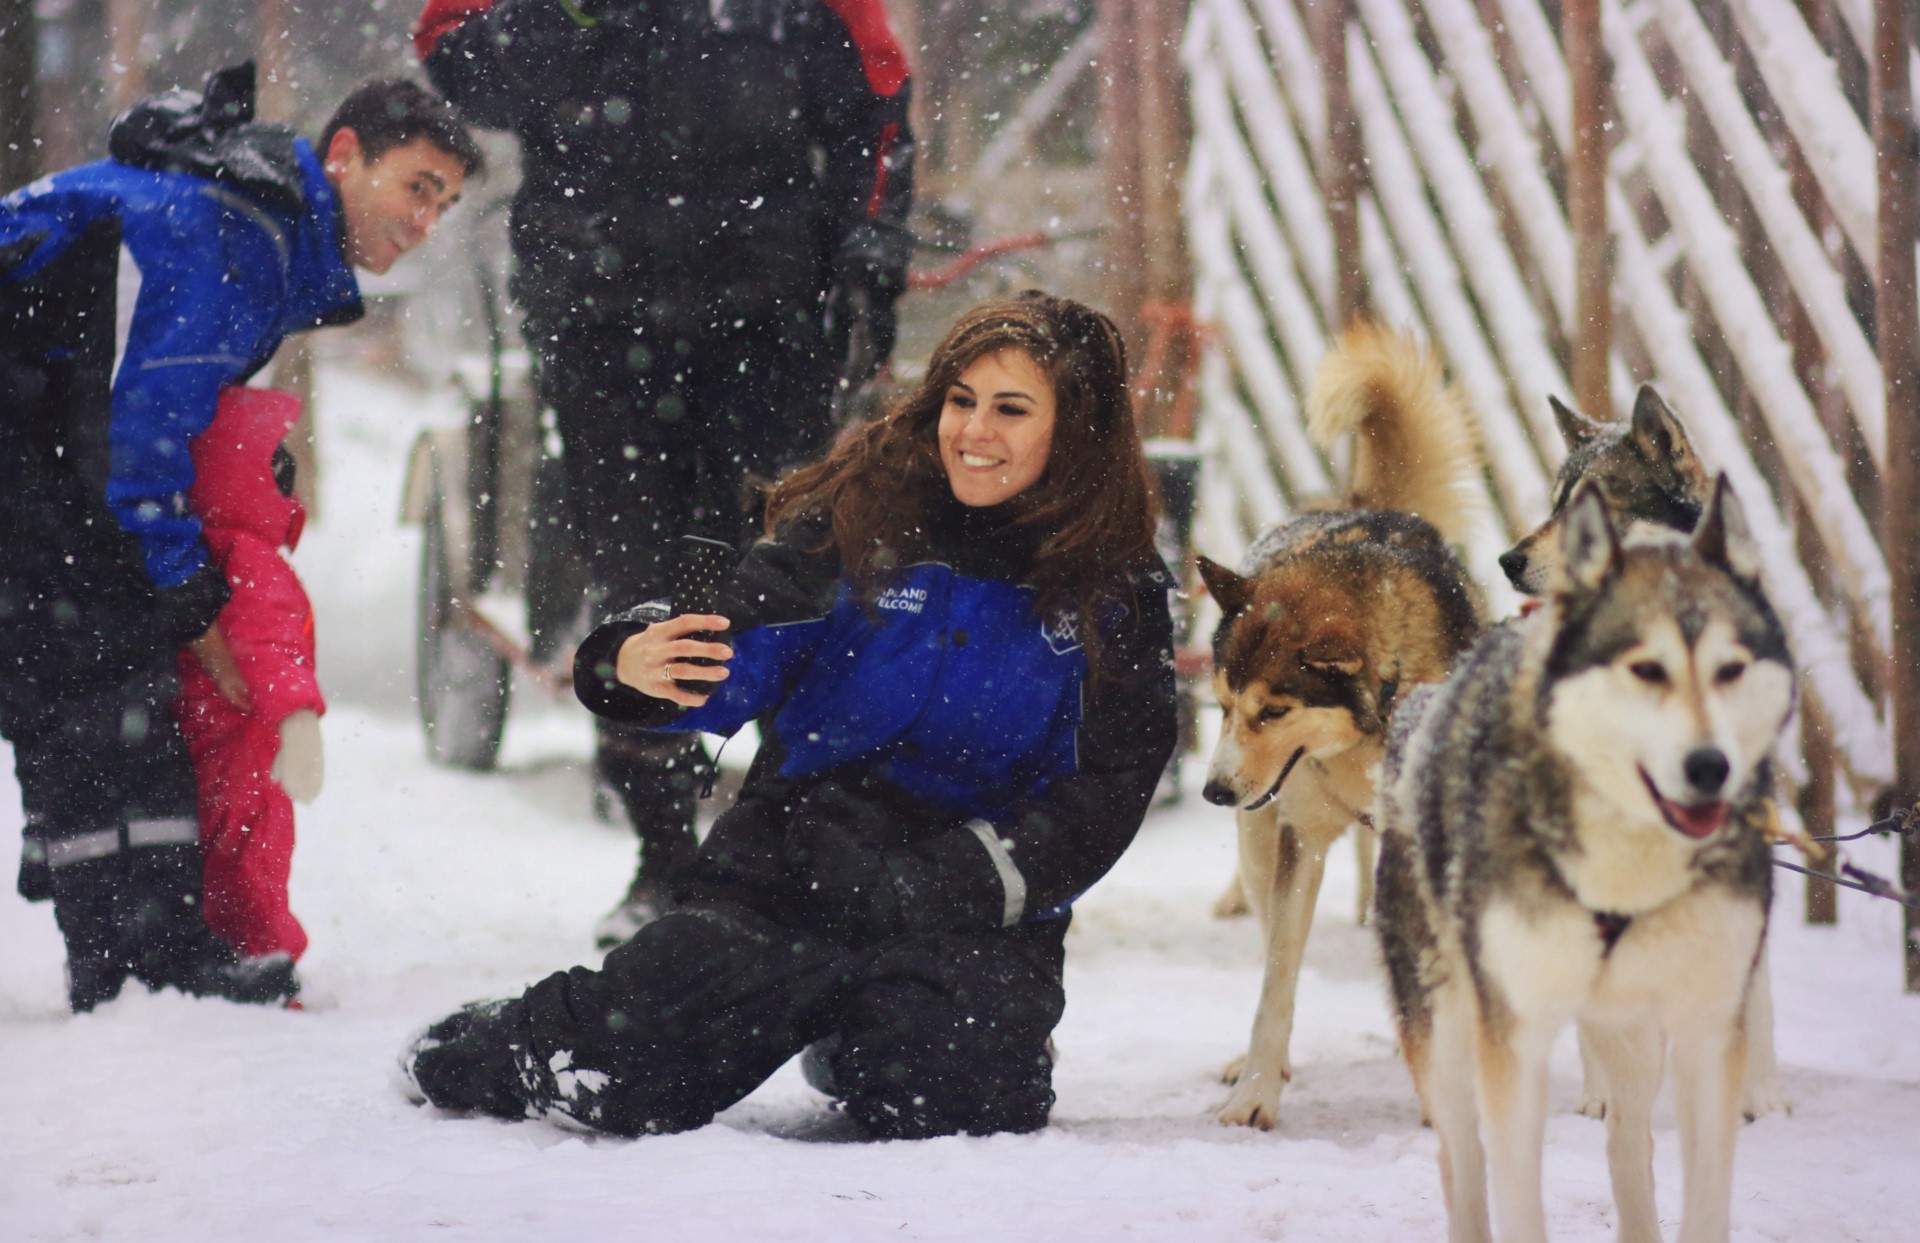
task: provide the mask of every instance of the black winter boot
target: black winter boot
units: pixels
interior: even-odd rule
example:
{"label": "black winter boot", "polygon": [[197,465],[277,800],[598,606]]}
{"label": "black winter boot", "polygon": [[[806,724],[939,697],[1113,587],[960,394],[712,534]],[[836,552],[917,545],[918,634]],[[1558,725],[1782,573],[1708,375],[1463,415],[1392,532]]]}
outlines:
{"label": "black winter boot", "polygon": [[835,1032],[808,1045],[801,1055],[800,1068],[804,1081],[821,1094],[837,1100],[843,1095],[833,1067],[833,1060],[840,1052],[843,1042],[842,1034]]}
{"label": "black winter boot", "polygon": [[206,926],[201,910],[201,854],[197,844],[136,847],[125,852],[127,882],[121,905],[122,943],[133,973],[152,990],[171,986],[195,996],[210,996],[247,1004],[285,1004],[299,991],[292,960],[285,953],[245,958]]}
{"label": "black winter boot", "polygon": [[667,911],[670,883],[695,855],[698,845],[693,831],[696,801],[712,767],[697,738],[626,731],[615,728],[602,728],[596,760],[600,775],[618,794],[637,835],[639,856],[635,877],[622,901],[595,927],[596,946],[604,950],[617,947]]}
{"label": "black winter boot", "polygon": [[528,1117],[527,1108],[515,1091],[521,1079],[512,1042],[512,1022],[519,1012],[512,1001],[498,1000],[472,1003],[426,1028],[402,1049],[398,1068],[400,1089],[410,1100],[460,1112],[476,1112],[514,1120]]}
{"label": "black winter boot", "polygon": [[132,968],[122,949],[117,915],[119,892],[122,882],[120,860],[118,853],[72,863],[50,871],[50,886],[55,905],[55,918],[66,944],[69,1003],[73,1013],[85,1013],[117,996]]}

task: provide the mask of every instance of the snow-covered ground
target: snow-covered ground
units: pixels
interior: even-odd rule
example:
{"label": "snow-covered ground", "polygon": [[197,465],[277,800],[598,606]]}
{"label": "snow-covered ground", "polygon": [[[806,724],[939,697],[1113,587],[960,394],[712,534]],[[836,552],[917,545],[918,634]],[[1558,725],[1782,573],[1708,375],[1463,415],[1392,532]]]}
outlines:
{"label": "snow-covered ground", "polygon": [[[702,1131],[631,1142],[583,1137],[547,1126],[456,1118],[409,1106],[388,1082],[393,1056],[409,1031],[467,999],[502,993],[591,954],[588,930],[629,878],[631,838],[593,820],[583,764],[591,743],[584,717],[521,688],[500,773],[478,777],[428,766],[410,701],[412,589],[419,534],[395,525],[403,458],[423,403],[417,394],[329,371],[322,392],[324,514],[297,560],[319,607],[329,783],[319,803],[302,811],[292,897],[312,936],[303,1012],[266,1011],[134,992],[84,1018],[65,1013],[59,940],[49,908],[0,895],[0,1237],[7,1240],[412,1239],[1255,1239],[1375,1241],[1439,1238],[1445,1229],[1433,1152],[1393,1047],[1372,939],[1355,925],[1351,855],[1333,861],[1301,985],[1293,1083],[1276,1133],[1229,1130],[1214,1123],[1220,1066],[1242,1050],[1262,970],[1253,924],[1208,917],[1233,863],[1231,820],[1196,798],[1154,814],[1116,871],[1082,902],[1072,934],[1053,1126],[1033,1136],[872,1144],[805,1086],[793,1065]],[[1900,993],[1897,909],[1847,893],[1838,929],[1804,927],[1791,881],[1775,927],[1778,1045],[1795,1111],[1744,1128],[1736,1177],[1734,1238],[1805,1242],[1908,1237],[1920,1139],[1920,999]],[[1556,1061],[1546,1166],[1547,1206],[1558,1239],[1612,1238],[1601,1127],[1572,1113],[1578,1070],[1569,1041]],[[1672,1233],[1681,1191],[1672,1112],[1663,1107],[1656,1137],[1660,1202]],[[21,817],[10,778],[0,778],[0,835],[12,838]],[[1889,868],[1892,851],[1869,846],[1857,859]]]}

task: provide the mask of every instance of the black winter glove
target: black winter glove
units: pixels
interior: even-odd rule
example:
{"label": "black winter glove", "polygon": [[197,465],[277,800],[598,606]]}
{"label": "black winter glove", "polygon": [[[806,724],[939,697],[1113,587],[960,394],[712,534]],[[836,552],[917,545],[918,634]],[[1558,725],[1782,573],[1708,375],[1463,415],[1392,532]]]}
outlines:
{"label": "black winter glove", "polygon": [[850,387],[858,387],[885,365],[891,354],[897,337],[896,299],[904,291],[913,238],[904,229],[874,221],[863,221],[852,229],[837,248],[834,261],[836,285],[833,307],[833,334],[844,349],[845,366],[842,377]]}
{"label": "black winter glove", "polygon": [[878,942],[905,931],[908,922],[897,886],[882,849],[876,844],[893,831],[881,806],[829,784],[811,793],[786,832],[785,849],[789,889],[801,920],[837,940],[852,944]]}
{"label": "black winter glove", "polygon": [[215,621],[231,594],[225,573],[210,561],[182,582],[170,588],[156,589],[154,593],[156,627],[175,645],[184,645],[203,634]]}
{"label": "black winter glove", "polygon": [[858,389],[880,371],[890,356],[897,338],[897,321],[892,295],[881,293],[866,284],[842,285],[835,298],[836,334],[844,332],[843,360],[840,378],[849,390]]}

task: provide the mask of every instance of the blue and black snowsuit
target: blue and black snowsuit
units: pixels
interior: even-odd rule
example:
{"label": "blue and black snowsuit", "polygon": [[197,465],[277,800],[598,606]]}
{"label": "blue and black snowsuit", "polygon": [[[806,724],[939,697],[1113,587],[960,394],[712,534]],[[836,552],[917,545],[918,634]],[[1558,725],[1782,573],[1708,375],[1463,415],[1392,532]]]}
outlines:
{"label": "blue and black snowsuit", "polygon": [[1031,1130],[1045,1124],[1053,1099],[1047,1038],[1065,1006],[1060,975],[1070,904],[1111,867],[1136,834],[1176,736],[1166,572],[1157,563],[1133,568],[1124,604],[1101,619],[1100,676],[1090,677],[1078,617],[1036,615],[1032,589],[1021,585],[1029,539],[988,512],[949,513],[933,558],[895,572],[866,600],[838,579],[832,556],[805,554],[806,539],[763,540],[748,553],[712,609],[732,620],[730,675],[701,708],[684,711],[618,684],[611,675],[619,645],[649,622],[641,610],[601,626],[578,651],[576,690],[594,711],[662,728],[730,733],[757,718],[763,741],[736,804],[720,816],[679,887],[679,906],[607,956],[603,969],[559,972],[514,1000],[452,1016],[415,1048],[414,1080],[435,1103],[513,1117],[551,1112],[593,1128],[628,1135],[699,1127],[816,1041],[825,1083],[873,1133],[896,1137]]}
{"label": "blue and black snowsuit", "polygon": [[[266,363],[287,334],[359,316],[358,285],[343,255],[341,205],[312,148],[277,126],[223,130],[222,159],[245,168],[246,176],[218,177],[101,161],[45,178],[0,199],[0,731],[12,743],[27,821],[21,888],[34,897],[52,893],[71,956],[112,959],[116,929],[198,915],[199,867],[193,779],[173,713],[176,650],[211,625],[229,593],[185,498],[194,476],[189,444],[211,421],[220,388],[243,381]],[[101,988],[109,997],[126,971],[104,964]]]}

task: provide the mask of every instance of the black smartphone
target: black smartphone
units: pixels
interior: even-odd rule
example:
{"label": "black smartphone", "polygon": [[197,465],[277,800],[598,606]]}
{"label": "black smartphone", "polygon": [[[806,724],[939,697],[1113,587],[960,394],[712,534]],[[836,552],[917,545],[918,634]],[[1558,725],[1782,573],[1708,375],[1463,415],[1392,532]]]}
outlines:
{"label": "black smartphone", "polygon": [[[731,543],[688,533],[677,540],[670,580],[670,602],[673,615],[712,613],[719,610],[721,588],[738,560],[736,550]],[[683,689],[703,694],[711,692],[716,684],[688,679],[677,679],[675,683]],[[724,641],[724,636],[711,632],[698,632],[687,637],[707,641]],[[681,663],[710,667],[721,662],[706,658],[689,658]]]}

